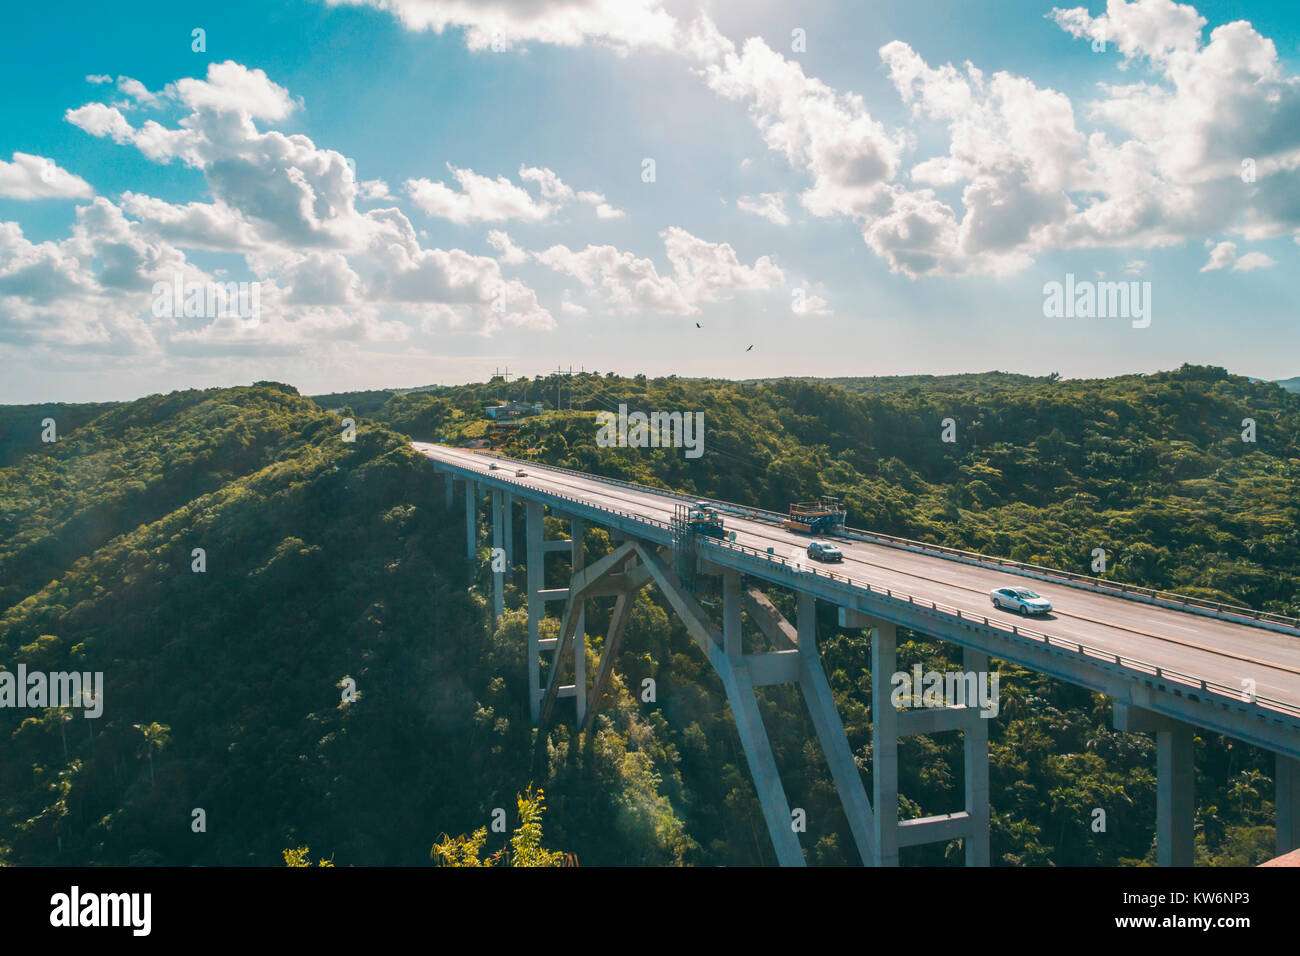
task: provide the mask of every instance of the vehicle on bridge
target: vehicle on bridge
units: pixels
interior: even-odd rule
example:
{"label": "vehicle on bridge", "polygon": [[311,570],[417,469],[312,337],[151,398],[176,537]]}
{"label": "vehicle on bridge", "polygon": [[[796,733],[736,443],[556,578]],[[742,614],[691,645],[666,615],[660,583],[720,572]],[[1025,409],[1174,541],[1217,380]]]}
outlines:
{"label": "vehicle on bridge", "polygon": [[687,527],[692,533],[722,539],[726,538],[723,521],[715,509],[706,502],[696,502],[687,515]]}
{"label": "vehicle on bridge", "polygon": [[1020,587],[1005,587],[993,590],[990,594],[991,601],[996,608],[1015,611],[1024,616],[1031,614],[1045,614],[1052,611],[1052,606],[1051,602],[1029,589]]}
{"label": "vehicle on bridge", "polygon": [[828,541],[814,541],[807,547],[807,553],[810,559],[826,562],[842,562],[844,558],[843,552],[837,547]]}
{"label": "vehicle on bridge", "polygon": [[846,513],[840,506],[838,499],[828,496],[822,496],[819,500],[792,503],[789,507],[788,517],[782,521],[782,527],[788,530],[817,535],[831,534],[845,527]]}

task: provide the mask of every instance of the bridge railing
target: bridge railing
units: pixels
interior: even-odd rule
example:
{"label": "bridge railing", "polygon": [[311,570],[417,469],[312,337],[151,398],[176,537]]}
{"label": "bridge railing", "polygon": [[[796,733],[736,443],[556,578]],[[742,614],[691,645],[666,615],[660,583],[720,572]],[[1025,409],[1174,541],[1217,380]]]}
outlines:
{"label": "bridge railing", "polygon": [[[843,537],[944,557],[995,568],[1019,571],[1035,577],[1057,580],[1079,587],[1130,599],[1145,599],[1166,604],[1175,610],[1206,611],[1247,624],[1267,623],[1284,627],[1300,635],[1300,618],[1197,598],[1190,596],[1048,567],[883,533],[845,527]],[[686,501],[705,501],[721,510],[740,516],[779,523],[787,516],[764,509],[751,508],[701,496],[689,496],[682,493],[619,479],[598,476],[551,464],[517,459],[492,453],[492,457],[505,461],[537,466],[581,478],[598,480],[645,493],[651,493]]]}
{"label": "bridge railing", "polygon": [[[917,598],[913,595],[860,580],[781,555],[734,542],[702,537],[699,542],[705,546],[739,552],[787,568],[794,574],[812,574],[845,585],[847,589],[858,588],[898,603],[952,616],[961,621],[981,624],[986,628],[1039,642],[1046,646],[1069,650],[1081,657],[1104,661],[1126,670],[1131,670],[1230,699],[1237,703],[1255,704],[1300,719],[1300,707],[1283,701],[1255,694],[1243,694],[1243,689],[1206,679],[1033,629],[966,612],[953,606]],[[587,509],[614,515],[671,532],[669,522],[597,504],[560,492],[532,488],[511,476],[491,474],[481,477],[516,486],[532,493],[578,504]],[[443,463],[447,467],[460,467]]]}
{"label": "bridge railing", "polygon": [[756,557],[785,565],[796,572],[824,576],[853,588],[859,588],[894,601],[948,615],[963,621],[981,624],[987,628],[1038,641],[1046,646],[1057,647],[1072,651],[1080,656],[1104,661],[1129,670],[1136,670],[1163,680],[1168,680],[1234,700],[1239,703],[1253,703],[1295,717],[1300,717],[1300,706],[1261,695],[1244,693],[1242,688],[1224,684],[1095,647],[1078,641],[1051,635],[1045,632],[971,613],[950,605],[918,598],[905,592],[876,585],[806,563],[801,559],[792,559],[733,542],[709,539],[706,546],[749,553]]}

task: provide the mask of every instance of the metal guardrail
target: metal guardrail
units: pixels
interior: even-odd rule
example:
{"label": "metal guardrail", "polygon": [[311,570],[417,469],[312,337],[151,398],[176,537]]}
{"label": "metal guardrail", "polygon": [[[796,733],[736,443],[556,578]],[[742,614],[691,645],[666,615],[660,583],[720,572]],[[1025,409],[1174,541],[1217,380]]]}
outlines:
{"label": "metal guardrail", "polygon": [[[785,566],[793,572],[816,575],[853,588],[858,588],[896,602],[952,616],[956,619],[1038,642],[1045,646],[1071,650],[1080,657],[1101,660],[1116,666],[1227,698],[1238,704],[1255,704],[1300,719],[1300,707],[1272,698],[1257,695],[1243,696],[1241,689],[1107,651],[1076,641],[965,612],[953,606],[917,598],[913,595],[855,580],[851,577],[808,565],[746,545],[706,537],[699,542],[706,546],[747,553],[758,559]],[[489,479],[554,498],[579,504],[588,509],[615,515],[671,532],[669,523],[642,515],[596,504],[560,492],[531,488],[511,476],[489,474],[475,477]],[[462,466],[440,462],[445,467],[466,469]],[[557,468],[578,475],[584,473]]]}
{"label": "metal guardrail", "polygon": [[[1077,587],[1132,600],[1143,598],[1167,602],[1175,610],[1207,610],[1244,624],[1271,623],[1292,629],[1300,637],[1300,618],[1210,601],[1176,593],[1081,574],[882,533],[845,527],[843,536],[892,547],[952,558],[989,567],[1027,572],[1032,576],[1043,577]],[[492,453],[491,457],[504,461],[537,466],[584,479],[593,479],[646,493],[652,493],[686,501],[704,501],[736,516],[781,522],[787,516],[761,508],[751,508],[701,496],[691,496],[675,491],[587,473],[542,462],[517,459]]]}

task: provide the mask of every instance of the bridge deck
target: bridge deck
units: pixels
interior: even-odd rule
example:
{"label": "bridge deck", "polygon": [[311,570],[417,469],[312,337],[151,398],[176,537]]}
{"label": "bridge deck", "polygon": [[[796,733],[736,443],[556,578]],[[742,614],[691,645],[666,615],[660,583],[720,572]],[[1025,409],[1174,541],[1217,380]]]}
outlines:
{"label": "bridge deck", "polygon": [[[960,562],[937,554],[920,553],[880,544],[836,538],[845,558],[843,564],[823,566],[808,561],[805,550],[810,537],[784,530],[767,521],[724,515],[727,531],[737,531],[737,544],[764,551],[771,546],[778,556],[879,588],[886,588],[955,608],[972,617],[986,617],[1032,628],[1114,654],[1236,689],[1253,679],[1257,696],[1281,703],[1294,714],[1300,713],[1300,636],[1131,600],[1119,596],[1019,577],[1014,571]],[[680,498],[612,484],[597,477],[576,475],[528,462],[526,477],[515,477],[512,469],[504,473],[515,484],[570,496],[593,506],[615,509],[666,523]],[[1029,586],[1052,601],[1054,613],[1027,621],[1014,614],[991,608],[989,590],[1008,585]],[[503,474],[488,470],[492,458],[472,451],[414,442],[416,448],[433,459],[491,477]]]}

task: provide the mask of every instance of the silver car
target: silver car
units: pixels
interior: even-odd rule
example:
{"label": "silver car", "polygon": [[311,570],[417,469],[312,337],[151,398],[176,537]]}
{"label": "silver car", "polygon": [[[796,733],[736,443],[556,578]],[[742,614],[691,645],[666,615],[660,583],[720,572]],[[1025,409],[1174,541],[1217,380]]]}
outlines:
{"label": "silver car", "polygon": [[1021,587],[1004,587],[991,591],[990,597],[993,604],[996,608],[1015,611],[1024,616],[1032,614],[1045,614],[1052,611],[1052,604],[1046,599],[1029,589]]}

